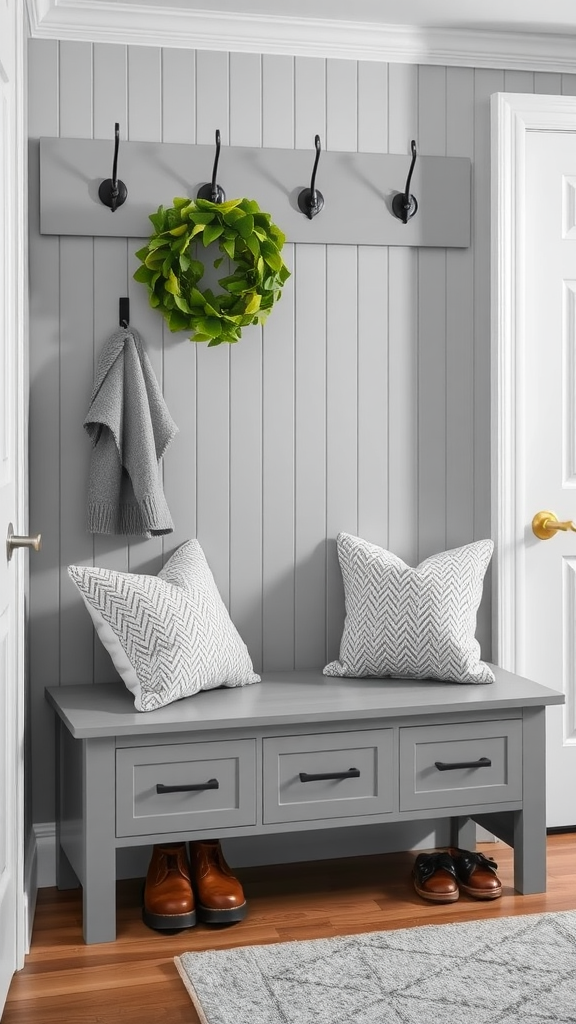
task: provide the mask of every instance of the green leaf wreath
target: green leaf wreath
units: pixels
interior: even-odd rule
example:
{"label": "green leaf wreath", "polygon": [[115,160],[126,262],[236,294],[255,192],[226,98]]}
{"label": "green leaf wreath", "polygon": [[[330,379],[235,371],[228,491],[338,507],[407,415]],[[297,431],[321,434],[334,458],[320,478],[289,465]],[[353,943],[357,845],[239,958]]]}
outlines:
{"label": "green leaf wreath", "polygon": [[[290,273],[280,255],[286,237],[254,200],[236,199],[217,204],[203,199],[174,198],[172,208],[161,207],[149,217],[155,229],[146,246],[135,254],[142,263],[133,277],[148,287],[150,304],[162,314],[172,332],[191,331],[190,340],[214,346],[224,342],[235,343],[240,339],[242,327],[265,322]],[[234,264],[233,271],[217,281],[224,291],[215,295],[210,288],[200,289],[205,267],[198,256],[200,240],[205,248],[216,241],[222,255],[213,262],[217,269],[226,257]]]}

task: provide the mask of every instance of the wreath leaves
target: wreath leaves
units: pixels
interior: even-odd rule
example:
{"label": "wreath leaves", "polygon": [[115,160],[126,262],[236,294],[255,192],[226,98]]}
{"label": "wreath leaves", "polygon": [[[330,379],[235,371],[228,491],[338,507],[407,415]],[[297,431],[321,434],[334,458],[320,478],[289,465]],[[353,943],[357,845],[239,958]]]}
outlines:
{"label": "wreath leaves", "polygon": [[[241,338],[242,328],[252,324],[264,323],[290,274],[280,255],[286,237],[254,200],[236,199],[217,204],[202,199],[174,198],[172,208],[159,207],[149,218],[155,230],[145,247],[135,254],[141,262],[133,277],[148,287],[150,305],[162,314],[172,332],[189,331],[192,342],[207,342],[209,346],[236,342]],[[216,269],[227,256],[234,265],[233,272],[217,280],[224,292],[215,295],[210,288],[200,289],[205,267],[199,258],[200,241],[205,249],[216,241],[222,255],[213,262]]]}

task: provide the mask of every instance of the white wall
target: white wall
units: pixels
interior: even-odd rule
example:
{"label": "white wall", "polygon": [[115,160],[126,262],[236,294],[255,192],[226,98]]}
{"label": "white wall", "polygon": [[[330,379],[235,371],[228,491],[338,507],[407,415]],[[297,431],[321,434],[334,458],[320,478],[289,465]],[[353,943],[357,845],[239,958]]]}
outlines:
{"label": "white wall", "polygon": [[[66,573],[67,563],[82,562],[153,573],[181,541],[198,535],[232,616],[259,670],[321,665],[337,655],[343,616],[343,596],[335,549],[335,535],[343,529],[384,545],[413,563],[438,550],[490,535],[489,288],[489,96],[496,91],[576,92],[576,76],[422,66],[37,40],[30,43],[31,231],[31,531],[43,531],[43,550],[31,561],[30,626],[34,821],[53,820],[54,723],[43,697],[44,685],[101,682],[115,675]],[[132,280],[139,239],[39,236],[37,138],[44,136],[112,138],[115,120],[131,140],[210,144],[218,126],[224,145],[310,148],[318,132],[326,149],[407,153],[414,137],[420,153],[471,157],[473,166],[472,247],[466,250],[306,245],[286,246],[285,259],[294,272],[264,329],[250,328],[237,346],[206,349],[163,330],[162,319],[147,306],[146,289]],[[99,350],[117,324],[119,297],[131,297],[131,322],[140,330],[179,432],[164,461],[164,488],[176,527],[173,536],[145,541],[91,536],[84,530],[89,444],[82,428]],[[490,656],[490,601],[488,584],[477,627],[485,658]],[[109,176],[111,168],[102,166],[94,175]]]}

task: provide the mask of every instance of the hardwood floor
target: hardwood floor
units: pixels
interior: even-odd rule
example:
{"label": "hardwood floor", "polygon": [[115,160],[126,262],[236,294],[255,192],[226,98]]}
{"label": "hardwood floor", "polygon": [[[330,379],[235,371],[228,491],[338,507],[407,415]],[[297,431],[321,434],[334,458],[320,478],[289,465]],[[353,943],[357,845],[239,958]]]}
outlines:
{"label": "hardwood floor", "polygon": [[118,937],[114,943],[84,946],[81,928],[81,891],[59,892],[56,888],[40,889],[31,948],[24,969],[14,977],[1,1024],[149,1024],[199,1024],[196,1014],[173,963],[173,957],[184,951],[311,938],[415,926],[423,924],[576,909],[576,833],[548,837],[548,886],[547,893],[523,897],[513,891],[513,851],[502,843],[478,847],[498,862],[503,888],[502,898],[487,904],[462,895],[456,904],[430,905],[416,895],[411,884],[411,867],[416,854],[408,853],[238,870],[249,902],[249,914],[244,922],[226,927],[200,925],[175,935],[155,933],[142,924],[140,905],[141,879],[118,883]]}

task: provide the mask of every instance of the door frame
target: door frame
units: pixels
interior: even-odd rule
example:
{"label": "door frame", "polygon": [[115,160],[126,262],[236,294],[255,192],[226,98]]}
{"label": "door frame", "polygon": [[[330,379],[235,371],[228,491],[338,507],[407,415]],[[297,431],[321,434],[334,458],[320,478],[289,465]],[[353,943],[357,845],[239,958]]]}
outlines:
{"label": "door frame", "polygon": [[[14,429],[17,440],[16,491],[16,523],[19,531],[28,534],[28,407],[29,385],[28,352],[28,311],[29,297],[28,274],[28,227],[27,206],[28,202],[27,97],[26,89],[27,69],[27,23],[25,7],[16,1],[15,133],[15,152],[6,154],[16,173],[16,204],[12,227],[15,237],[16,269],[15,318],[15,370],[17,394],[14,398]],[[16,819],[15,823],[16,929],[15,964],[17,971],[24,966],[25,954],[29,951],[37,889],[34,863],[31,869],[31,878],[26,876],[25,771],[25,729],[28,676],[25,621],[22,614],[17,623],[15,666],[19,684],[16,689],[16,738],[17,748],[15,790]],[[27,602],[28,576],[27,559],[15,558],[15,567],[17,608],[25,610]]]}
{"label": "door frame", "polygon": [[574,131],[576,127],[576,97],[533,94],[496,93],[491,98],[491,442],[492,535],[494,540],[492,649],[494,662],[507,670],[523,674],[525,658],[524,610],[525,604],[525,523],[523,518],[524,460],[525,451],[522,426],[524,419],[525,256],[525,204],[526,134],[531,131]]}

